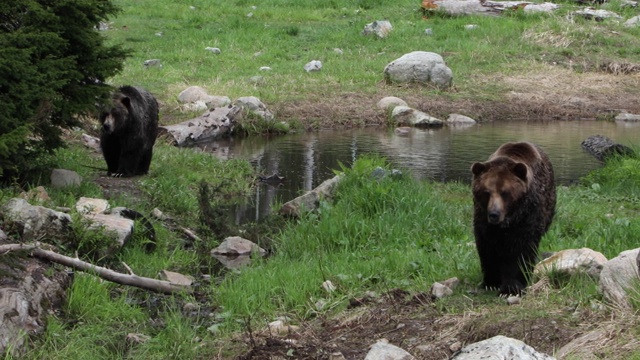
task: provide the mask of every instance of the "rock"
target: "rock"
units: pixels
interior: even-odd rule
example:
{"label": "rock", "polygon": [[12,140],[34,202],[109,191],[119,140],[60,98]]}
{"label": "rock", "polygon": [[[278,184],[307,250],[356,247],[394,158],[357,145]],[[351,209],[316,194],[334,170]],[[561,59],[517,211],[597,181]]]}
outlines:
{"label": "rock", "polygon": [[379,20],[368,24],[363,27],[362,35],[367,35],[374,34],[381,38],[386,38],[393,29],[393,27],[389,21],[385,20]]}
{"label": "rock", "polygon": [[43,203],[49,200],[50,200],[50,198],[46,190],[43,186],[39,186],[33,189],[32,189],[27,192],[21,192],[20,197],[28,201],[32,200],[38,203]]}
{"label": "rock", "polygon": [[87,134],[82,134],[82,138],[81,139],[83,143],[85,146],[94,150],[97,152],[101,152],[100,141],[100,139],[96,137],[91,136]]}
{"label": "rock", "polygon": [[619,15],[610,11],[602,9],[587,8],[572,12],[569,16],[580,16],[587,19],[592,19],[596,21],[602,21],[605,19],[612,18],[617,19],[621,19],[623,18]]}
{"label": "rock", "polygon": [[442,57],[436,53],[421,51],[416,51],[404,55],[388,64],[384,69],[384,77],[387,82],[431,84],[436,86],[441,89],[446,89],[451,86],[453,78],[453,74],[450,68],[447,67]]}
{"label": "rock", "polygon": [[623,309],[630,309],[631,307],[627,294],[627,290],[632,289],[639,279],[638,257],[640,256],[640,249],[622,251],[618,256],[605,263],[600,274],[599,289],[610,302]]}
{"label": "rock", "polygon": [[3,242],[8,239],[8,238],[5,232],[1,229],[0,230],[0,242]]}
{"label": "rock", "polygon": [[335,48],[333,49],[334,53],[335,53],[339,55],[343,55],[343,53],[344,53],[342,49],[338,48]]}
{"label": "rock", "polygon": [[101,213],[95,214],[88,214],[84,217],[90,222],[89,229],[102,230],[114,240],[114,243],[110,245],[106,251],[105,256],[112,255],[125,245],[131,238],[134,227],[134,221],[120,216],[117,214],[105,214]]}
{"label": "rock", "polygon": [[43,237],[55,237],[64,236],[70,229],[71,218],[68,214],[40,206],[32,206],[26,200],[18,198],[12,198],[0,209],[6,225],[10,222],[17,224],[19,229],[18,230],[22,237],[27,241],[33,241]]}
{"label": "rock", "polygon": [[298,326],[291,325],[287,325],[284,320],[277,320],[268,324],[268,329],[270,334],[273,335],[288,335],[299,330]]}
{"label": "rock", "polygon": [[320,71],[322,69],[322,65],[321,61],[317,60],[313,60],[308,63],[304,65],[304,70],[308,72],[316,71]]}
{"label": "rock", "polygon": [[342,175],[336,175],[336,176],[323,182],[316,188],[286,203],[280,208],[279,212],[281,215],[288,216],[299,217],[304,211],[314,211],[319,205],[321,199],[330,198],[333,196],[336,186],[342,178]]}
{"label": "rock", "polygon": [[223,255],[228,256],[247,255],[251,255],[254,251],[259,253],[261,257],[262,256],[266,255],[266,250],[262,249],[256,244],[246,239],[237,236],[228,237],[217,247],[211,250],[211,255]]}
{"label": "rock", "polygon": [[639,25],[640,25],[640,16],[634,16],[623,23],[623,26],[628,27],[635,27]]}
{"label": "rock", "polygon": [[329,360],[346,360],[346,359],[342,353],[340,352],[334,352],[329,355]]}
{"label": "rock", "polygon": [[450,278],[444,281],[442,281],[438,282],[446,286],[452,290],[456,290],[454,289],[459,285],[460,281],[457,277],[452,277],[454,278]]}
{"label": "rock", "polygon": [[477,122],[473,119],[464,115],[458,114],[452,113],[454,114],[450,114],[446,121],[447,125],[458,126],[468,126],[475,125]]}
{"label": "rock", "polygon": [[179,103],[194,103],[198,101],[204,101],[208,100],[210,96],[207,93],[204,89],[198,86],[191,86],[179,93],[178,98]]}
{"label": "rock", "polygon": [[631,156],[636,153],[630,148],[624,145],[615,143],[614,141],[603,135],[595,135],[587,138],[581,143],[581,147],[601,161],[606,161],[609,157],[617,155],[626,156]]}
{"label": "rock", "polygon": [[608,261],[602,253],[586,248],[579,249],[568,249],[560,251],[541,261],[534,267],[534,275],[540,276],[547,272],[557,272],[572,275],[582,272],[587,274],[595,278],[599,277],[604,264]]}
{"label": "rock", "polygon": [[519,296],[509,296],[506,300],[507,304],[510,305],[517,305],[521,303],[521,297]]}
{"label": "rock", "polygon": [[266,66],[262,66],[264,67],[260,67],[259,70],[262,71],[271,71],[272,69],[273,68]]}
{"label": "rock", "polygon": [[51,175],[51,186],[55,188],[61,188],[69,186],[81,185],[82,179],[76,172],[70,170],[60,169],[53,169]]}
{"label": "rock", "polygon": [[551,360],[555,358],[537,351],[523,342],[522,341],[499,335],[494,337],[472,344],[466,346],[460,350],[460,352],[454,355],[451,360],[501,359],[509,360],[513,359],[524,360]]}
{"label": "rock", "polygon": [[415,126],[416,127],[436,127],[443,126],[444,122],[442,120],[432,117],[425,113],[406,106],[396,106],[393,110],[391,114],[391,118],[399,124]]}
{"label": "rock", "polygon": [[96,214],[105,212],[109,207],[108,201],[101,199],[83,197],[79,197],[81,198],[76,202],[75,207],[77,211],[82,214]]}
{"label": "rock", "polygon": [[150,60],[146,60],[142,63],[145,68],[156,67],[162,67],[161,60],[159,59],[148,59]]}
{"label": "rock", "polygon": [[382,110],[388,111],[392,111],[396,106],[408,106],[406,102],[400,98],[396,97],[388,96],[390,97],[385,97],[382,99],[377,103],[377,107]]}
{"label": "rock", "polygon": [[219,48],[215,47],[206,47],[205,50],[208,51],[212,52],[214,54],[221,54],[221,50]]}
{"label": "rock", "polygon": [[130,333],[126,335],[126,342],[130,344],[131,345],[137,345],[142,344],[146,342],[151,339],[151,337],[147,335],[139,333]]}
{"label": "rock", "polygon": [[274,119],[273,114],[267,109],[266,105],[261,102],[257,97],[251,96],[246,97],[241,97],[235,100],[234,105],[242,109],[246,112],[255,114],[262,118],[262,119],[266,121],[270,121]]}
{"label": "rock", "polygon": [[479,26],[475,24],[468,24],[463,27],[467,30],[473,30],[478,28]]}
{"label": "rock", "polygon": [[208,109],[223,107],[230,105],[232,102],[230,98],[226,96],[222,96],[210,95],[206,98],[205,103]]}
{"label": "rock", "polygon": [[198,101],[191,103],[184,104],[181,108],[182,111],[202,111],[208,109],[208,107],[204,101],[202,100],[198,100]]}
{"label": "rock", "polygon": [[526,4],[524,7],[524,12],[527,13],[545,12],[546,13],[552,12],[560,7],[559,5],[553,3],[547,2],[540,4]]}
{"label": "rock", "polygon": [[365,360],[412,360],[416,358],[406,351],[398,347],[388,343],[387,339],[383,339],[378,341],[371,347],[370,351],[366,354]]}
{"label": "rock", "polygon": [[450,288],[438,282],[435,282],[432,286],[430,292],[433,298],[438,299],[448,296],[450,296],[453,294],[453,290]]}
{"label": "rock", "polygon": [[166,270],[162,270],[159,274],[159,278],[174,284],[189,286],[193,283],[193,278],[179,273]]}
{"label": "rock", "polygon": [[[628,112],[623,112],[616,115],[615,120],[615,121],[632,122],[640,122],[640,115],[627,113]],[[640,19],[640,16],[637,17]]]}

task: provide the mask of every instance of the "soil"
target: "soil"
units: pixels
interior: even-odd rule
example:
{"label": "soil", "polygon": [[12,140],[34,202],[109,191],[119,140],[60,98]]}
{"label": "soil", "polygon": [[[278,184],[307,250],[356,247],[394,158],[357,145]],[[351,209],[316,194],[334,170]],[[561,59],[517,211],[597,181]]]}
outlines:
{"label": "soil", "polygon": [[[595,312],[590,305],[549,311],[544,300],[553,289],[547,289],[527,294],[519,305],[508,306],[505,299],[485,300],[490,295],[473,292],[455,298],[464,300],[434,299],[427,293],[411,294],[401,290],[392,290],[385,294],[350,300],[349,309],[335,317],[320,316],[311,320],[290,322],[298,327],[283,335],[249,327],[231,342],[217,345],[218,359],[340,359],[339,354],[348,359],[363,359],[376,341],[383,338],[409,352],[418,359],[448,359],[463,346],[497,335],[503,335],[522,340],[539,351],[552,355],[573,339],[609,324],[617,330],[605,332],[604,340],[575,350],[580,359],[623,358],[629,351],[640,351],[640,344],[633,339],[633,331],[624,331],[637,325],[631,316],[618,315],[610,309]],[[309,129],[382,125],[387,122],[387,115],[375,105],[384,96],[399,96],[411,106],[434,116],[445,119],[451,113],[465,114],[481,122],[499,120],[550,120],[611,119],[620,111],[640,114],[640,98],[637,93],[640,83],[639,74],[614,74],[606,72],[591,72],[579,73],[561,66],[551,66],[544,72],[506,76],[498,75],[482,80],[508,90],[499,100],[483,99],[473,101],[456,98],[456,88],[446,94],[427,97],[419,87],[380,84],[374,94],[329,94],[325,97],[269,105],[279,120],[300,122]],[[138,196],[135,183],[129,180],[101,177],[96,180],[109,196]]]}

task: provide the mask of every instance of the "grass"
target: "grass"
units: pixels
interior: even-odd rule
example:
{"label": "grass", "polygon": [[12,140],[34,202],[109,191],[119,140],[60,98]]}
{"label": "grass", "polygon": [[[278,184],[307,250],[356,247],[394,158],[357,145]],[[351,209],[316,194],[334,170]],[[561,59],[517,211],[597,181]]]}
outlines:
{"label": "grass", "polygon": [[[254,260],[250,267],[220,276],[209,252],[221,239],[204,220],[197,200],[201,183],[220,190],[209,200],[218,210],[251,189],[255,172],[246,161],[223,161],[192,149],[179,149],[160,142],[156,146],[150,175],[131,181],[123,194],[112,193],[111,206],[129,206],[145,214],[157,207],[170,216],[174,222],[153,221],[158,240],[158,251],[147,255],[138,239],[105,263],[123,271],[122,261],[139,275],[153,277],[164,269],[195,275],[213,275],[211,283],[198,278],[200,288],[196,295],[162,296],[104,282],[85,274],[76,274],[63,313],[50,316],[46,332],[30,346],[23,359],[201,358],[232,357],[232,353],[220,355],[217,344],[230,342],[235,332],[258,328],[282,315],[298,322],[332,316],[349,307],[349,301],[370,291],[379,294],[398,288],[414,293],[425,292],[433,282],[456,276],[463,282],[454,295],[433,305],[443,314],[461,314],[481,308],[491,315],[487,319],[546,319],[565,306],[585,310],[602,301],[595,280],[582,277],[558,280],[548,298],[532,307],[501,309],[502,301],[489,293],[470,298],[466,292],[480,282],[481,274],[471,230],[471,199],[469,186],[456,183],[417,182],[409,176],[373,180],[370,173],[377,166],[389,168],[382,158],[359,159],[341,183],[335,201],[322,203],[318,212],[267,229],[272,257]],[[565,15],[576,6],[567,2],[553,15],[514,12],[500,17],[454,17],[435,14],[423,19],[415,0],[267,0],[255,5],[245,0],[223,1],[116,0],[123,9],[104,36],[135,50],[122,72],[110,83],[143,85],[162,101],[162,123],[170,123],[194,115],[177,112],[177,94],[190,85],[203,86],[213,95],[236,97],[252,95],[277,108],[300,101],[331,102],[353,92],[377,100],[380,94],[426,98],[443,97],[450,100],[505,101],[510,85],[494,79],[546,70],[553,63],[581,72],[592,71],[607,62],[636,63],[640,60],[640,28],[626,28],[612,21],[593,23],[578,19],[568,20]],[[636,248],[640,224],[639,206],[640,176],[637,159],[616,159],[571,187],[559,187],[557,215],[540,248],[541,252],[588,246],[610,258],[627,249]],[[425,87],[383,85],[381,72],[387,63],[414,49],[441,53],[455,74],[454,89],[445,92]],[[70,148],[60,150],[49,160],[56,166],[76,171],[86,180],[80,186],[48,190],[51,200],[43,205],[72,207],[80,196],[103,197],[103,189],[92,181],[97,172],[83,165],[103,167],[103,159],[75,145],[78,134],[73,133]],[[395,26],[390,38],[380,39],[360,35],[365,24],[384,18]],[[197,230],[203,243],[191,244],[175,224]],[[322,60],[323,71],[307,74],[301,67],[310,60]],[[0,188],[0,205],[21,192],[18,187]],[[618,0],[603,6],[629,17],[637,10],[622,7]],[[127,342],[127,334],[144,334],[147,342]],[[143,61],[158,58],[164,66],[143,68]],[[324,291],[321,284],[328,280],[337,286],[335,292]],[[96,234],[75,233],[79,240],[93,241]],[[260,86],[248,80],[257,74],[266,78]],[[195,315],[184,310],[185,303],[197,304]],[[206,51],[204,47],[220,47],[220,55]],[[313,114],[307,118],[284,120],[314,122]],[[466,24],[480,25],[475,31],[464,30]],[[45,177],[34,180],[33,186],[48,182]],[[577,321],[568,315],[559,315],[565,322]],[[261,65],[273,68],[271,72],[259,72]],[[433,29],[433,36],[424,35],[425,27]]]}
{"label": "grass", "polygon": [[[578,6],[568,2],[561,3],[561,8],[552,14],[528,14],[518,11],[500,17],[431,15],[424,20],[416,0],[358,2],[350,1],[302,0],[297,2],[279,1],[262,2],[254,9],[249,1],[118,1],[123,10],[105,34],[112,41],[135,50],[122,73],[111,80],[113,84],[135,83],[147,87],[163,101],[165,122],[173,122],[187,116],[176,112],[178,93],[192,84],[204,87],[210,94],[228,96],[232,99],[250,95],[258,97],[271,108],[278,108],[292,102],[337,98],[353,92],[372,96],[375,101],[387,93],[401,97],[415,95],[416,91],[424,96],[440,96],[451,99],[488,100],[505,100],[510,87],[492,79],[496,73],[504,76],[542,71],[551,63],[583,71],[598,69],[604,63],[637,63],[640,58],[640,28],[624,27],[612,20],[596,23],[579,18],[569,19],[566,15]],[[388,86],[382,83],[382,71],[387,64],[406,53],[417,50],[430,51],[443,55],[448,66],[453,70],[455,91],[443,92],[436,89]],[[365,24],[382,19],[390,20],[394,28],[390,36],[384,39],[360,35]],[[602,6],[631,18],[636,10],[622,7],[618,0]],[[301,68],[311,60],[322,60],[323,71],[308,74]],[[161,59],[163,67],[144,68],[141,63],[152,58]],[[261,85],[252,84],[250,78],[257,75],[265,77]],[[204,49],[217,46],[222,52],[216,55]],[[479,25],[474,31],[465,30],[467,24]],[[433,36],[424,35],[425,28],[432,28]],[[259,71],[261,66],[270,66],[272,71]]]}

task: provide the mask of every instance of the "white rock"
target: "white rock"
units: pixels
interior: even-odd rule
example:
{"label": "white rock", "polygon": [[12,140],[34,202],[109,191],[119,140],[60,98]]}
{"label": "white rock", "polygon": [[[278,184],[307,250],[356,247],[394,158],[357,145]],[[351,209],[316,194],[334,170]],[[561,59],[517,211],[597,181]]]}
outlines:
{"label": "white rock", "polygon": [[441,120],[430,116],[425,113],[406,106],[396,106],[393,110],[391,115],[392,119],[401,124],[406,124],[419,127],[422,126],[442,126],[444,122]]}
{"label": "white rock", "polygon": [[[621,121],[636,122],[640,122],[640,115],[627,113],[628,112],[623,112],[616,115],[615,120],[616,121]],[[638,16],[640,22],[640,15],[639,17]]]}
{"label": "white rock", "polygon": [[304,65],[304,70],[308,72],[315,71],[319,71],[322,69],[322,65],[321,61],[317,60],[313,60],[308,63]]}
{"label": "white rock", "polygon": [[551,12],[559,8],[560,6],[556,4],[548,2],[544,2],[546,3],[538,4],[529,4],[525,5],[524,10],[524,12],[534,13],[537,12]]}
{"label": "white rock", "polygon": [[178,97],[178,101],[182,103],[194,103],[200,100],[206,101],[209,96],[206,91],[206,90],[201,87],[197,86],[191,86],[179,93]]}
{"label": "white rock", "polygon": [[419,51],[415,51],[404,55],[388,64],[384,69],[384,77],[387,82],[410,83],[432,84],[442,89],[448,88],[452,85],[453,75],[451,69],[447,67],[442,57],[438,54],[431,52]]}
{"label": "white rock", "polygon": [[262,71],[271,71],[272,69],[273,68],[266,66],[262,66],[264,67],[260,67],[259,70]]}
{"label": "white rock", "polygon": [[553,360],[553,357],[537,351],[520,340],[510,338],[499,335],[489,339],[465,346],[462,350],[450,359],[453,360],[476,360],[480,359],[503,360]]}
{"label": "white rock", "polygon": [[334,48],[333,50],[336,54],[341,55],[343,55],[343,50],[339,48]]}
{"label": "white rock", "polygon": [[215,47],[206,47],[205,50],[208,51],[212,52],[214,54],[221,54],[221,50],[219,48]]}
{"label": "white rock", "polygon": [[452,289],[438,282],[435,282],[432,286],[430,291],[431,295],[437,299],[443,298],[443,297],[452,295],[453,293]]}
{"label": "white rock", "polygon": [[393,29],[393,27],[389,21],[385,20],[379,20],[371,23],[367,24],[362,32],[363,35],[375,34],[380,38],[386,38]]}
{"label": "white rock", "polygon": [[416,358],[406,351],[398,347],[388,343],[385,338],[385,340],[381,340],[375,343],[367,354],[364,360],[412,360]]}
{"label": "white rock", "polygon": [[182,104],[181,110],[184,111],[203,111],[208,109],[206,102],[203,100],[198,100],[196,101],[191,103],[187,103],[183,105]]}
{"label": "white rock", "polygon": [[145,68],[154,67],[162,67],[161,60],[159,59],[148,59],[150,60],[146,60],[142,63]]}
{"label": "white rock", "polygon": [[55,188],[61,188],[69,186],[81,185],[82,179],[76,172],[70,170],[62,169],[53,169],[51,175],[51,186]]}
{"label": "white rock", "polygon": [[217,247],[211,251],[211,255],[247,255],[252,253],[256,250],[262,256],[266,255],[266,250],[262,249],[256,244],[246,239],[236,236],[228,237]]}
{"label": "white rock", "polygon": [[211,95],[206,98],[205,103],[206,104],[208,109],[215,108],[223,107],[228,105],[232,103],[231,99],[230,98],[226,96],[221,96]]}
{"label": "white rock", "polygon": [[76,202],[75,207],[78,212],[82,214],[95,214],[102,213],[109,208],[109,204],[107,200],[103,199],[90,198],[86,197],[80,197],[80,199]]}
{"label": "white rock", "polygon": [[273,120],[274,116],[267,108],[265,104],[260,101],[261,100],[254,96],[249,96],[245,97],[241,97],[235,100],[234,103],[236,106],[253,113],[268,121]]}
{"label": "white rock", "polygon": [[446,121],[448,125],[462,126],[466,126],[475,125],[477,122],[473,119],[464,115],[452,113],[453,114],[450,114]]}
{"label": "white rock", "polygon": [[382,98],[377,104],[377,107],[382,110],[388,111],[392,110],[397,106],[407,106],[407,103],[403,100],[397,97],[390,96]]}
{"label": "white rock", "polygon": [[599,276],[604,264],[608,261],[602,253],[586,248],[579,249],[568,249],[560,251],[541,261],[534,267],[534,274],[539,276],[547,272],[558,272],[571,275],[582,272],[596,278]]}
{"label": "white rock", "polygon": [[0,209],[0,213],[3,215],[4,221],[10,221],[21,225],[22,234],[23,240],[30,241],[36,240],[42,236],[51,236],[63,234],[70,229],[71,218],[68,214],[40,206],[34,206],[30,204],[25,200],[20,198],[13,198],[3,205]]}
{"label": "white rock", "polygon": [[640,249],[622,251],[618,256],[605,263],[601,272],[599,286],[605,297],[614,304],[626,310],[631,307],[627,294],[627,290],[632,289],[640,278],[637,259],[640,252]]}
{"label": "white rock", "polygon": [[469,24],[464,26],[464,28],[467,30],[473,30],[478,28],[478,25],[474,24]]}

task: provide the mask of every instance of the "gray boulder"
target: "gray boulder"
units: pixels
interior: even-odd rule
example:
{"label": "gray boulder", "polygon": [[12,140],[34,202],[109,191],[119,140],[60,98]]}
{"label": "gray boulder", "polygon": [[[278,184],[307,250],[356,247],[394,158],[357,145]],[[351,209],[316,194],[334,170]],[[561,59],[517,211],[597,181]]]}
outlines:
{"label": "gray boulder", "polygon": [[69,186],[73,186],[81,184],[82,178],[75,172],[70,170],[62,169],[53,169],[51,175],[51,186],[55,188],[60,188]]}
{"label": "gray boulder", "polygon": [[460,352],[453,356],[450,360],[471,360],[484,359],[507,360],[551,360],[555,358],[537,351],[520,340],[510,338],[499,335],[494,337],[472,344],[466,346],[460,350]]}
{"label": "gray boulder", "polygon": [[451,86],[453,78],[453,74],[450,68],[447,67],[442,57],[438,54],[432,52],[416,51],[404,55],[388,64],[384,70],[384,76],[386,81],[390,83],[410,83],[431,84],[436,86],[441,89],[446,89]]}
{"label": "gray boulder", "polygon": [[62,236],[70,230],[71,217],[67,214],[40,206],[33,206],[23,199],[17,198],[13,198],[6,203],[0,210],[5,222],[12,222],[18,226],[18,230],[26,241],[34,241],[41,237],[50,236]]}
{"label": "gray boulder", "polygon": [[436,127],[443,126],[444,122],[437,118],[431,116],[421,111],[405,106],[396,106],[391,113],[391,118],[399,124],[402,125],[409,125],[417,127]]}
{"label": "gray boulder", "polygon": [[610,302],[622,309],[630,309],[631,305],[628,298],[627,293],[637,283],[640,278],[639,271],[638,257],[640,256],[640,247],[639,249],[629,250],[621,252],[618,256],[605,263],[600,274],[599,289]]}
{"label": "gray boulder", "polygon": [[257,97],[251,96],[241,97],[235,100],[234,105],[242,109],[247,113],[252,113],[257,115],[264,120],[269,121],[273,120],[274,117],[272,113],[267,109],[266,105],[261,102]]}

